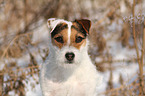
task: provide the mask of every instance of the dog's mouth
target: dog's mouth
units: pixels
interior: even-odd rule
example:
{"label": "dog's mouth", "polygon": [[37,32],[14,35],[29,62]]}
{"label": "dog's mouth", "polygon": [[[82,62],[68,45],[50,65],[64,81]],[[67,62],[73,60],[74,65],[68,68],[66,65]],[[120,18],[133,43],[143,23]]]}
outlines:
{"label": "dog's mouth", "polygon": [[66,64],[73,64],[75,62],[71,61],[66,61]]}

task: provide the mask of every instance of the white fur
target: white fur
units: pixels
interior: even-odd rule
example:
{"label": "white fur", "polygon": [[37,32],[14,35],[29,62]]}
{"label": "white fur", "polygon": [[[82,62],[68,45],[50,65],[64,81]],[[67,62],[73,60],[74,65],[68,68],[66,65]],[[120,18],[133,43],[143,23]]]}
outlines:
{"label": "white fur", "polygon": [[[52,45],[51,40],[52,39],[49,39],[49,55],[45,63],[42,65],[40,77],[40,82],[42,90],[43,96],[96,96],[97,89],[96,91],[97,84],[99,84],[101,79],[98,75],[96,68],[92,63],[87,52],[88,48],[88,39],[85,48],[84,46],[79,49],[81,50],[79,50],[72,46],[65,46],[60,49],[57,47]],[[68,52],[72,52],[75,54],[74,63],[72,64],[66,64],[65,54]],[[57,25],[54,23],[63,22],[67,22],[67,24],[72,24],[69,22],[61,19],[53,20],[55,21],[50,21],[53,25],[54,26],[50,25],[50,27],[55,27]],[[50,34],[49,37],[49,38],[51,38]],[[53,29],[55,28],[51,28]]]}
{"label": "white fur", "polygon": [[68,45],[70,42],[71,29],[72,23],[70,21],[68,24],[68,38],[69,36],[68,41]]}

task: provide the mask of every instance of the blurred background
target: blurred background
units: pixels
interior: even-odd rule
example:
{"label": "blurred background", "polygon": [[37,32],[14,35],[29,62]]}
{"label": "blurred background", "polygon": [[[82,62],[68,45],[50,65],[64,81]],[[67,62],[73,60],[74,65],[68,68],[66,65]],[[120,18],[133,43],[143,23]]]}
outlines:
{"label": "blurred background", "polygon": [[89,19],[93,22],[90,30],[90,40],[89,53],[92,60],[100,74],[104,77],[101,85],[97,88],[98,96],[145,96],[145,85],[144,87],[145,79],[145,50],[145,0],[0,0],[0,96],[41,96],[41,92],[39,82],[39,73],[41,65],[46,59],[49,53],[48,44],[48,37],[47,18],[60,18],[72,21],[76,19]]}

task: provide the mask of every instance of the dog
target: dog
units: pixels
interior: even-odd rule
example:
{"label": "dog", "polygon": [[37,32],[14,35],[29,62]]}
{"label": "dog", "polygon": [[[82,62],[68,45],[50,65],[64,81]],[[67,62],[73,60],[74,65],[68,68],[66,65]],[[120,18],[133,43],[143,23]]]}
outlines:
{"label": "dog", "polygon": [[91,26],[91,21],[86,19],[76,20],[72,22],[71,21],[67,21],[62,19],[50,18],[47,23],[50,30],[48,38],[49,38],[49,54],[44,64],[43,63],[41,68],[40,75],[40,83],[42,91],[43,96],[96,96],[97,92],[96,89],[97,85],[100,81],[101,80],[96,69],[96,66],[92,64],[91,60],[88,54],[88,50],[89,40],[88,41],[89,30]]}

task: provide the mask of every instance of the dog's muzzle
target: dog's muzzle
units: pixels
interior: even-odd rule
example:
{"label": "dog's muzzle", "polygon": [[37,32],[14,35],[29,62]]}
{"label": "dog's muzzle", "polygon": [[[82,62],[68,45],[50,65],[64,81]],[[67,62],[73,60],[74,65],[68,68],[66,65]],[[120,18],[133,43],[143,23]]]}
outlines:
{"label": "dog's muzzle", "polygon": [[75,55],[74,53],[70,52],[69,54],[69,52],[65,54],[65,58],[66,58],[68,63],[72,63],[74,59]]}

